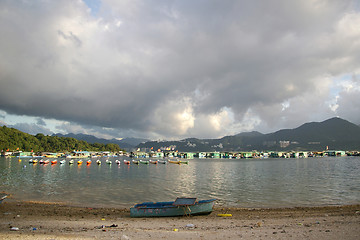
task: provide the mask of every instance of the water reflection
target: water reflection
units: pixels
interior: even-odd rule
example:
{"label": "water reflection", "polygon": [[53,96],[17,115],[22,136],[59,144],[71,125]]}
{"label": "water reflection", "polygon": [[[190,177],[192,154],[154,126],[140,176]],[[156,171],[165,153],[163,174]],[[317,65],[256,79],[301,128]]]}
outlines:
{"label": "water reflection", "polygon": [[196,197],[200,199],[217,198],[219,205],[246,207],[268,207],[343,204],[359,203],[360,195],[360,158],[352,157],[338,158],[277,159],[254,159],[250,160],[222,159],[199,159],[191,160],[189,165],[181,165],[173,164],[125,165],[122,161],[118,166],[113,158],[113,164],[106,164],[103,158],[101,166],[94,162],[90,165],[64,164],[30,164],[23,160],[0,158],[0,190],[12,193],[17,199],[44,201],[59,201],[75,205],[126,207],[130,206],[137,202],[150,201],[168,201],[180,196]]}

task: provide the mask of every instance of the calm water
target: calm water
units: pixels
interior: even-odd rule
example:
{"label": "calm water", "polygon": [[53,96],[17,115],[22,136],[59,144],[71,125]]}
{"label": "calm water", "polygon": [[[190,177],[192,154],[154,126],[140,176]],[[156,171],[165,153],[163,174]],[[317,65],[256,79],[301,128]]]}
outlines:
{"label": "calm water", "polygon": [[15,199],[53,202],[63,202],[73,205],[91,206],[128,207],[136,203],[147,201],[170,201],[179,196],[197,197],[199,199],[207,199],[214,198],[218,199],[218,205],[244,207],[278,207],[336,205],[360,203],[360,157],[330,157],[328,158],[281,159],[249,159],[245,160],[217,159],[198,159],[190,160],[189,165],[165,164],[133,165],[115,164],[115,158],[110,158],[114,163],[108,166],[102,158],[103,163],[99,166],[93,162],[90,166],[77,164],[33,165],[28,163],[28,159],[24,159],[20,162],[14,158],[0,158],[0,192],[5,191],[12,194]]}

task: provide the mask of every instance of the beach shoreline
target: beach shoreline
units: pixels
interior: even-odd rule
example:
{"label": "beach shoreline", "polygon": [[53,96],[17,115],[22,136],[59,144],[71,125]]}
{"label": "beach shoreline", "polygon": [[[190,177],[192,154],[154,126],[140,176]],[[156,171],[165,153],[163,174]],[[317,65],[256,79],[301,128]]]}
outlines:
{"label": "beach shoreline", "polygon": [[[216,207],[210,215],[201,216],[154,218],[130,218],[130,212],[128,208],[95,208],[70,206],[62,203],[49,203],[18,201],[11,199],[0,204],[0,239],[7,239],[110,239],[249,239],[257,238],[268,239],[357,239],[360,234],[360,204],[340,206],[304,207],[284,208],[236,208]],[[231,217],[218,217],[223,213],[231,214]]]}

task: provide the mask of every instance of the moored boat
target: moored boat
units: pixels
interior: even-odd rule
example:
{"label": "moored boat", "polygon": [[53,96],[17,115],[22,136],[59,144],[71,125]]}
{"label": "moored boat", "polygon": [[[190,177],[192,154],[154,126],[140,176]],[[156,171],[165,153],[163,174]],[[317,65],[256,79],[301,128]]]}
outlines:
{"label": "moored boat", "polygon": [[77,161],[78,165],[80,165],[84,162],[81,160],[79,160]]}
{"label": "moored boat", "polygon": [[149,160],[149,163],[154,164],[158,164],[158,161],[156,160]]}
{"label": "moored boat", "polygon": [[162,164],[166,164],[168,162],[164,160],[158,160],[158,163]]}
{"label": "moored boat", "polygon": [[134,164],[137,164],[138,166],[139,162],[138,160],[132,160],[133,165]]}
{"label": "moored boat", "polygon": [[101,160],[98,159],[96,162],[98,165],[101,165]]}
{"label": "moored boat", "polygon": [[70,161],[69,159],[69,164],[74,164],[74,160],[72,158]]}
{"label": "moored boat", "polygon": [[91,160],[87,160],[86,164],[87,162],[87,165],[89,165],[93,162]]}
{"label": "moored boat", "polygon": [[140,204],[136,204],[134,207],[130,208],[130,217],[169,217],[180,216],[199,215],[203,215],[210,214],[213,210],[214,204],[217,199],[213,199],[197,201],[196,198],[178,198],[174,201],[168,202],[155,202],[157,203],[149,202],[145,202]]}
{"label": "moored boat", "polygon": [[149,164],[149,161],[143,160],[138,161],[142,164]]}
{"label": "moored boat", "polygon": [[57,160],[52,160],[51,162],[52,166],[53,164],[57,164]]}
{"label": "moored boat", "polygon": [[130,165],[130,161],[128,160],[123,160],[124,164]]}
{"label": "moored boat", "polygon": [[169,163],[178,164],[180,164],[180,161],[178,160],[168,160]]}
{"label": "moored boat", "polygon": [[60,160],[59,163],[61,164],[65,164],[66,162],[66,160],[64,159],[62,160]]}
{"label": "moored boat", "polygon": [[29,162],[30,164],[34,164],[38,163],[38,160],[36,159],[30,159]]}

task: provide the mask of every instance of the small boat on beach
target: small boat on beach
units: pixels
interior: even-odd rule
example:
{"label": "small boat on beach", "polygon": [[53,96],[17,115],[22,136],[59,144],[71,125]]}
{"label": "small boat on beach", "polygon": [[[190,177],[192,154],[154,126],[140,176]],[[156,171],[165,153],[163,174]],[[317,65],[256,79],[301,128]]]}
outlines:
{"label": "small boat on beach", "polygon": [[210,214],[213,210],[214,204],[216,199],[203,200],[199,201],[195,198],[178,198],[174,201],[168,202],[145,202],[140,204],[136,204],[134,207],[130,208],[130,217],[169,217],[180,216],[199,215],[203,215]]}

